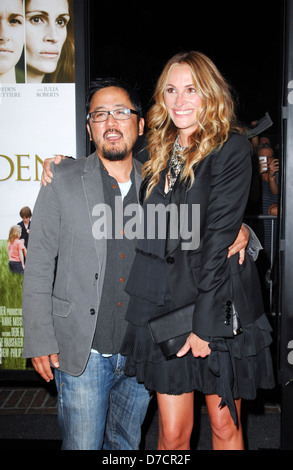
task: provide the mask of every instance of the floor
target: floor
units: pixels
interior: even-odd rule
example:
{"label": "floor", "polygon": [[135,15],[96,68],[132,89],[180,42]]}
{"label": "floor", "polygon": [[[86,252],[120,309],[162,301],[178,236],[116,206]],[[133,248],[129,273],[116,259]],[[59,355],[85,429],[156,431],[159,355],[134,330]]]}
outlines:
{"label": "floor", "polygon": [[26,385],[12,386],[7,385],[5,386],[0,386],[0,414],[57,414],[57,395],[54,389],[49,390],[45,388]]}
{"label": "floor", "polygon": [[[0,448],[9,449],[51,449],[60,450],[62,439],[57,420],[57,396],[54,384],[31,383],[9,384],[0,382]],[[281,410],[278,401],[266,396],[252,403],[243,404],[243,426],[247,450],[280,450],[280,422]],[[206,409],[203,401],[195,412],[195,428],[192,439],[192,450],[212,450],[210,426]],[[142,450],[156,450],[158,427],[158,415],[156,401],[152,400],[142,431]]]}

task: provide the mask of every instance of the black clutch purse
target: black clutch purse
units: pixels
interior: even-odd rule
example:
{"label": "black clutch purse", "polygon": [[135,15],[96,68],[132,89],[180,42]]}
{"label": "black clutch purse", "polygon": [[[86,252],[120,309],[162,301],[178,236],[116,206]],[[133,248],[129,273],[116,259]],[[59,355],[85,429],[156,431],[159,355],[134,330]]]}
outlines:
{"label": "black clutch purse", "polygon": [[189,304],[189,305],[179,308],[154,319],[149,320],[148,325],[154,343],[159,346],[166,360],[169,360],[175,358],[177,353],[181,349],[192,330],[194,308],[194,304]]}
{"label": "black clutch purse", "polygon": [[[149,320],[148,325],[154,343],[159,346],[166,360],[174,359],[179,351],[185,343],[189,335],[192,331],[194,310],[194,304],[188,304],[188,305],[177,309],[156,318]],[[232,302],[232,310],[233,332],[234,336],[242,333],[242,329],[238,313],[236,311],[234,302]]]}

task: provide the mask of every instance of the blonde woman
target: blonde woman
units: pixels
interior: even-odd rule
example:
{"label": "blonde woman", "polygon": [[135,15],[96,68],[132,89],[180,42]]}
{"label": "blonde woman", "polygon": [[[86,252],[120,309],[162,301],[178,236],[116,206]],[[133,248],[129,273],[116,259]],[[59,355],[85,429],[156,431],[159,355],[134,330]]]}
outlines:
{"label": "blonde woman", "polygon": [[[255,399],[257,388],[273,388],[274,382],[269,346],[271,342],[270,327],[264,313],[258,277],[253,260],[247,255],[243,264],[239,264],[237,255],[227,257],[230,246],[236,238],[242,222],[251,180],[250,145],[236,123],[233,102],[228,85],[212,61],[200,52],[176,54],[166,65],[158,81],[154,96],[154,104],[148,115],[150,160],[144,165],[141,198],[145,215],[145,236],[138,240],[137,254],[126,287],[130,300],[126,318],[129,323],[121,353],[128,355],[126,370],[129,375],[136,375],[138,382],[143,382],[148,390],[156,390],[159,410],[159,436],[158,449],[163,450],[189,450],[193,425],[194,390],[204,392],[211,424],[214,449],[243,449],[240,411],[242,399]],[[154,343],[149,328],[149,321],[161,315],[192,304],[193,316],[189,334],[174,358],[166,360],[158,344]],[[148,237],[149,209],[159,204],[177,208],[179,214],[182,207],[188,207],[183,218],[188,218],[187,225],[192,238],[200,226],[199,246],[187,243],[181,232],[176,239],[171,217],[159,218],[154,237]],[[159,233],[163,222],[167,226],[165,240]],[[200,207],[200,216],[192,219],[193,207]]]}
{"label": "blonde woman", "polygon": [[72,0],[31,0],[26,0],[25,5],[26,35],[26,57],[27,83],[67,83],[74,82],[75,65],[74,52],[73,4]]}
{"label": "blonde woman", "polygon": [[24,245],[24,240],[20,239],[21,233],[22,231],[20,225],[14,225],[10,228],[8,240],[8,244],[9,268],[12,273],[24,274],[24,259],[27,251]]}

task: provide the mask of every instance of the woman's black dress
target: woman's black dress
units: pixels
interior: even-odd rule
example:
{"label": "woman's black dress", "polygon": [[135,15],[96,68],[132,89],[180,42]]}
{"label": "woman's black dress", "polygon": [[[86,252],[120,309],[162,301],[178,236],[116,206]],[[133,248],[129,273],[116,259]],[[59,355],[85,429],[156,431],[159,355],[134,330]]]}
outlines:
{"label": "woman's black dress", "polygon": [[[274,377],[270,350],[269,346],[272,342],[270,325],[265,314],[254,322],[243,326],[243,333],[230,338],[210,339],[211,354],[205,358],[196,358],[190,353],[183,357],[170,360],[165,359],[158,345],[153,342],[148,326],[148,320],[174,309],[172,302],[172,292],[169,292],[165,268],[165,237],[159,237],[157,224],[155,237],[144,237],[138,240],[137,251],[131,272],[127,283],[126,290],[130,295],[130,299],[126,319],[129,322],[122,347],[122,354],[127,356],[125,371],[127,375],[136,376],[138,382],[143,383],[148,390],[166,394],[177,395],[195,390],[208,394],[216,394],[222,398],[222,402],[227,404],[231,410],[233,406],[233,399],[241,398],[246,399],[255,399],[258,388],[269,389],[274,387]],[[144,214],[145,220],[144,229],[146,234],[146,224],[147,206],[161,204],[168,206],[170,199],[170,194],[164,195],[164,173],[160,182],[152,192],[144,206]]]}

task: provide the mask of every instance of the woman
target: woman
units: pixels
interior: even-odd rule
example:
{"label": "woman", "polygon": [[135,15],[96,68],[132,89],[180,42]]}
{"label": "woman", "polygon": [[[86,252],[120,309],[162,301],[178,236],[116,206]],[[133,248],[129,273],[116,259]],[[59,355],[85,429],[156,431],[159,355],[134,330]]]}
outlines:
{"label": "woman", "polygon": [[65,83],[74,82],[74,41],[72,0],[50,0],[50,2],[43,0],[26,0],[25,14],[26,16],[26,56],[27,78],[27,83]]}
{"label": "woman", "polygon": [[24,73],[21,74],[21,67],[16,67],[20,60],[22,55],[24,42],[24,23],[23,0],[1,0],[0,5],[0,83],[15,83],[24,81]]}
{"label": "woman", "polygon": [[20,225],[13,225],[10,229],[9,233],[8,242],[9,269],[13,273],[20,274],[24,274],[24,258],[26,255],[26,249],[24,245],[24,240],[20,239],[21,233],[22,231]]}
{"label": "woman", "polygon": [[[269,346],[271,342],[270,327],[264,314],[256,267],[248,255],[243,265],[239,265],[237,255],[227,259],[228,248],[236,238],[242,221],[249,190],[251,176],[249,143],[235,124],[234,107],[228,86],[214,64],[200,52],[176,54],[167,64],[159,78],[154,97],[155,103],[148,115],[150,160],[144,165],[141,195],[145,216],[145,234],[147,230],[149,208],[157,204],[174,205],[179,209],[184,204],[190,209],[194,205],[200,205],[200,247],[186,248],[180,236],[175,240],[168,235],[173,227],[168,226],[166,240],[159,236],[151,238],[143,237],[139,240],[136,256],[126,287],[131,299],[126,317],[129,323],[121,353],[128,355],[126,373],[133,375],[149,389],[157,392],[159,412],[159,437],[158,448],[162,450],[189,449],[193,422],[193,391],[198,390],[205,394],[212,429],[214,449],[244,449],[240,418],[241,398],[254,399],[257,387],[272,388],[274,383]],[[194,305],[192,331],[175,359],[165,360],[159,346],[153,342],[148,326],[148,320],[190,304]],[[239,324],[234,326],[234,318]]]}

